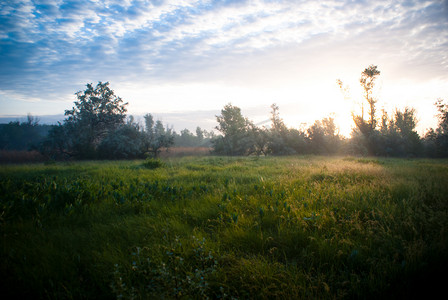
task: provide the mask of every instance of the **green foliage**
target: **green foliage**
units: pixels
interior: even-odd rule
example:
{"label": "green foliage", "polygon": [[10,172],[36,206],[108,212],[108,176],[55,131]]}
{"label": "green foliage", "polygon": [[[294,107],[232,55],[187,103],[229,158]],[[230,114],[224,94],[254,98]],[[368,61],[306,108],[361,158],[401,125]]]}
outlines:
{"label": "green foliage", "polygon": [[[222,111],[222,115],[217,117],[220,124],[217,128],[223,135],[213,140],[214,154],[237,155],[280,155],[303,154],[330,155],[340,154],[359,155],[370,155],[390,157],[419,157],[424,155],[424,146],[416,130],[417,118],[415,109],[406,107],[402,110],[396,109],[393,117],[389,119],[387,113],[383,111],[380,128],[376,129],[376,117],[371,115],[371,121],[366,121],[360,116],[356,116],[363,122],[353,132],[350,141],[339,135],[338,130],[333,118],[329,117],[318,120],[304,132],[296,129],[287,128],[279,114],[279,106],[272,104],[271,128],[259,128],[246,118],[241,115],[241,110],[229,104]],[[362,82],[366,85],[366,96],[371,104],[371,114],[375,113],[375,100],[372,95],[372,90],[375,78],[368,78],[369,74],[376,77],[379,73],[373,65],[363,72]],[[427,153],[431,153],[437,149],[443,149],[443,136],[434,131],[427,139]]]}
{"label": "green foliage", "polygon": [[105,139],[103,138],[123,124],[126,117],[126,107],[127,103],[123,103],[122,99],[114,94],[114,91],[109,88],[109,82],[104,83],[100,82],[94,88],[92,84],[87,84],[87,89],[76,93],[78,101],[75,101],[75,106],[70,110],[65,111],[66,118],[64,122],[69,129],[69,135],[66,137],[71,139],[71,150],[74,156],[82,158],[95,158],[98,145]]}
{"label": "green foliage", "polygon": [[132,123],[128,123],[121,126],[109,134],[103,139],[98,147],[98,154],[99,158],[110,159],[128,159],[143,158],[144,149],[144,135],[139,129],[138,125]]}
{"label": "green foliage", "polygon": [[275,104],[272,105],[272,118],[271,116],[272,125],[270,129],[264,128],[259,128],[246,118],[242,116],[240,108],[228,104],[223,108],[221,116],[216,116],[220,126],[216,127],[223,135],[219,136],[212,140],[214,153],[228,155],[266,155],[270,154],[277,155],[288,155],[298,153],[307,153],[307,148],[305,134],[299,130],[287,128],[283,121],[279,115],[279,107]]}
{"label": "green foliage", "polygon": [[[74,102],[75,106],[70,110],[65,111],[66,118],[63,123],[51,130],[47,139],[43,145],[41,151],[52,158],[60,158],[73,157],[81,159],[94,159],[102,156],[97,147],[104,142],[105,144],[112,143],[110,135],[115,133],[124,123],[126,116],[126,103],[111,90],[108,82],[105,83],[99,82],[95,87],[91,84],[87,84],[86,90],[77,92],[76,95],[78,101]],[[109,141],[104,139],[109,136]],[[104,144],[103,145],[102,150],[104,150]]]}
{"label": "green foliage", "polygon": [[144,161],[143,166],[148,169],[156,169],[164,166],[165,165],[160,159],[151,157],[149,157]]}
{"label": "green foliage", "polygon": [[261,154],[266,155],[270,152],[269,145],[269,133],[265,130],[258,127],[253,124],[249,124],[249,131],[248,133],[251,138],[251,143],[250,143],[248,152],[251,154],[255,154],[256,156],[260,156]]}
{"label": "green foliage", "polygon": [[85,91],[76,93],[78,101],[75,101],[75,105],[72,109],[65,112],[66,118],[63,123],[56,126],[50,131],[46,140],[42,144],[40,151],[52,159],[76,158],[81,159],[131,159],[144,157],[145,153],[157,157],[163,149],[167,149],[174,144],[174,133],[172,129],[164,127],[161,121],[154,122],[151,114],[145,115],[145,131],[140,130],[140,126],[135,123],[131,115],[125,124],[126,114],[126,103],[111,90],[108,82],[104,83],[99,82],[95,88],[89,83]]}
{"label": "green foliage", "polygon": [[135,247],[131,255],[132,259],[131,265],[126,268],[128,272],[124,274],[118,264],[116,264],[111,288],[118,299],[132,299],[136,298],[141,299],[155,298],[160,299],[169,298],[179,298],[187,296],[190,298],[208,298],[212,291],[210,286],[209,279],[218,270],[218,263],[211,251],[206,249],[205,238],[199,240],[194,235],[192,245],[184,246],[178,236],[172,241],[167,241],[168,246],[164,247],[162,257],[160,262],[154,262],[150,256],[150,251],[146,248]]}
{"label": "green foliage", "polygon": [[324,155],[331,154],[335,154],[339,152],[342,142],[337,131],[335,122],[333,117],[323,118],[322,121],[317,121],[307,130],[309,142],[310,151],[315,154]]}
{"label": "green foliage", "polygon": [[249,154],[249,149],[251,149],[253,144],[249,134],[249,130],[251,123],[248,119],[243,117],[241,113],[241,108],[227,104],[221,111],[221,116],[216,116],[218,124],[216,129],[223,134],[214,140],[213,141],[214,152],[217,154],[232,155],[244,155]]}
{"label": "green foliage", "polygon": [[442,280],[448,261],[448,216],[447,193],[448,163],[444,160],[314,157],[218,157],[184,158],[166,161],[166,167],[149,170],[142,168],[143,161],[54,163],[46,165],[6,166],[0,170],[0,203],[1,254],[0,270],[6,275],[0,284],[4,297],[51,298],[303,298],[335,299],[346,298],[430,296],[443,288]]}
{"label": "green foliage", "polygon": [[[337,154],[412,157],[426,156],[435,157],[444,157],[448,155],[447,105],[440,99],[436,104],[439,111],[439,127],[428,132],[422,142],[416,131],[417,118],[415,109],[407,107],[402,110],[397,109],[390,119],[384,110],[378,130],[376,106],[377,100],[373,94],[376,78],[381,74],[376,65],[371,65],[361,73],[360,83],[364,91],[364,97],[369,107],[369,119],[364,118],[364,103],[361,109],[361,115],[352,115],[356,126],[350,140],[345,139],[338,134],[337,127],[332,116],[318,120],[306,130],[299,130],[287,127],[280,116],[278,107],[275,103],[272,107],[270,128],[257,126],[241,114],[241,108],[229,104],[225,105],[217,119],[218,124],[216,128],[221,134],[217,136],[198,127],[194,134],[185,128],[179,135],[171,128],[165,127],[160,120],[154,121],[152,114],[145,115],[145,126],[144,131],[130,116],[128,123],[124,123],[126,116],[126,104],[108,87],[109,83],[100,83],[95,87],[88,83],[86,91],[77,93],[78,100],[73,108],[65,112],[67,117],[64,123],[53,127],[48,134],[48,138],[40,145],[40,151],[50,159],[65,159],[69,158],[88,159],[130,159],[141,158],[147,155],[158,157],[163,150],[169,150],[173,145],[188,147],[213,147],[213,154],[234,156],[245,155],[283,155],[302,154],[333,155]],[[10,123],[7,132],[0,132],[0,145],[4,148],[17,128],[35,128],[32,117],[27,124]],[[338,84],[344,92],[347,90],[339,79]],[[26,130],[28,136],[36,130]],[[27,146],[30,142],[23,141]]]}

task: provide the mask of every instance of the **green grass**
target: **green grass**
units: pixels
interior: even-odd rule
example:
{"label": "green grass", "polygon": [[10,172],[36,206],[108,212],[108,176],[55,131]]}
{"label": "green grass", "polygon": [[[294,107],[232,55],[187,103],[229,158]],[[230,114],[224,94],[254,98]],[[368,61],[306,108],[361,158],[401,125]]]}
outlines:
{"label": "green grass", "polygon": [[149,168],[144,161],[88,162],[3,166],[0,172],[1,283],[1,293],[8,298],[81,299],[122,298],[126,299],[169,298],[233,298],[324,299],[429,297],[444,288],[448,258],[448,164],[446,160],[304,157],[186,157],[167,160]]}

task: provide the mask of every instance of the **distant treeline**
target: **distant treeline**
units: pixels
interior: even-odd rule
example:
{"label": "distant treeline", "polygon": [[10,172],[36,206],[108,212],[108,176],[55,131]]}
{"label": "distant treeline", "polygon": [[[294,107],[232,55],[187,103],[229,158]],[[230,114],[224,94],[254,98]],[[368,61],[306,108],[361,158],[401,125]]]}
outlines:
{"label": "distant treeline", "polygon": [[[48,138],[48,133],[53,129],[58,127],[58,125],[39,124],[39,119],[31,115],[28,115],[28,120],[24,122],[17,121],[13,121],[6,124],[0,124],[0,150],[9,151],[32,151],[41,150],[44,143]],[[174,139],[173,147],[211,147],[211,141],[215,135],[213,131],[209,132],[198,127],[194,133],[187,129],[185,129],[178,133],[174,131],[172,132]],[[135,124],[133,125],[140,127],[140,125]],[[128,119],[132,119],[131,115]]]}
{"label": "distant treeline", "polygon": [[[366,113],[363,104],[361,115],[352,115],[355,126],[350,138],[341,137],[332,116],[317,121],[305,131],[287,127],[280,116],[277,104],[271,106],[271,125],[267,127],[259,127],[242,115],[240,108],[227,103],[221,111],[221,115],[216,116],[220,134],[215,135],[213,131],[208,132],[198,127],[194,133],[185,128],[178,134],[171,128],[164,126],[160,120],[155,121],[150,113],[144,116],[144,126],[135,122],[133,117],[126,115],[126,104],[109,87],[109,83],[100,83],[95,87],[88,83],[87,89],[76,94],[78,99],[72,109],[65,111],[66,119],[57,125],[40,125],[35,117],[29,116],[26,122],[12,122],[0,125],[0,150],[37,150],[49,159],[129,159],[150,157],[157,157],[162,150],[175,146],[180,147],[209,147],[212,153],[220,155],[278,155],[301,154],[334,155],[338,154],[407,157],[448,157],[448,104],[439,98],[435,104],[438,110],[438,128],[430,129],[422,138],[416,131],[417,119],[415,109],[408,107],[397,109],[390,117],[384,110],[379,118],[375,105],[377,101],[372,95],[375,79],[380,73],[376,66],[371,65],[362,72],[360,82],[364,90]],[[343,83],[338,79],[339,86],[343,89]]]}
{"label": "distant treeline", "polygon": [[[406,107],[402,109],[396,108],[394,113],[390,117],[384,110],[379,118],[376,107],[377,100],[373,95],[375,80],[380,73],[376,66],[371,65],[361,73],[360,83],[364,93],[363,97],[365,101],[362,105],[360,116],[353,113],[352,117],[355,127],[349,140],[339,134],[334,119],[330,117],[318,120],[305,131],[287,127],[279,116],[279,107],[273,103],[271,115],[271,128],[259,128],[241,114],[240,108],[228,104],[221,110],[221,115],[216,117],[219,125],[215,128],[223,134],[218,136],[212,142],[215,153],[230,155],[271,154],[275,155],[292,154],[307,154],[330,155],[339,154],[404,157],[448,157],[448,105],[439,98],[435,104],[439,112],[438,117],[438,127],[427,132],[424,137],[420,137],[416,131],[417,120],[415,108]],[[337,80],[341,90],[345,91],[342,81]]]}
{"label": "distant treeline", "polygon": [[21,151],[32,150],[36,150],[39,146],[44,140],[47,136],[49,131],[55,126],[51,125],[43,125],[39,124],[39,119],[28,114],[27,121],[23,122],[16,121],[5,124],[0,124],[0,150],[16,150]]}
{"label": "distant treeline", "polygon": [[278,112],[278,106],[272,105],[271,128],[261,128],[256,126],[249,120],[242,116],[240,108],[227,104],[217,118],[219,125],[217,129],[223,134],[218,136],[212,141],[214,153],[226,155],[283,155],[288,154],[351,155],[397,157],[448,157],[448,124],[447,119],[448,106],[440,101],[436,103],[440,111],[438,128],[430,130],[422,139],[415,130],[416,124],[415,110],[407,107],[402,110],[396,110],[393,116],[389,117],[384,113],[378,127],[374,127],[370,130],[363,132],[358,128],[354,129],[350,138],[345,138],[339,134],[334,119],[330,117],[318,120],[306,130],[300,130],[286,127]]}
{"label": "distant treeline", "polygon": [[[213,151],[218,154],[232,155],[269,154],[277,155],[290,154],[307,154],[330,155],[339,154],[404,157],[448,157],[448,104],[444,103],[442,99],[438,99],[435,104],[438,110],[438,127],[427,132],[424,137],[420,137],[416,131],[417,120],[415,108],[407,107],[401,109],[397,108],[390,117],[385,110],[379,117],[376,106],[377,100],[373,94],[376,79],[380,72],[375,65],[371,65],[361,73],[360,82],[363,89],[363,101],[360,115],[352,114],[352,118],[355,126],[349,139],[339,135],[334,119],[330,117],[315,121],[313,125],[305,130],[289,128],[285,125],[279,114],[279,107],[273,103],[271,115],[271,128],[260,128],[241,114],[241,109],[230,104],[226,105],[221,111],[221,115],[217,117],[218,124],[216,128],[221,134],[212,140]],[[347,89],[340,79],[336,81],[344,93]]]}

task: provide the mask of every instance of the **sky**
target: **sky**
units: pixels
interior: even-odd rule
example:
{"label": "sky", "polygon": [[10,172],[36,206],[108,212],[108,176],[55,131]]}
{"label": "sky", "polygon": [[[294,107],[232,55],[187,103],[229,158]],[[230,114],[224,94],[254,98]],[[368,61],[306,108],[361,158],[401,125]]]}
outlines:
{"label": "sky", "polygon": [[[242,114],[261,126],[269,124],[271,105],[276,102],[281,116],[289,127],[304,128],[325,117],[334,117],[342,134],[348,135],[353,125],[351,113],[359,111],[363,99],[359,80],[362,71],[370,65],[376,65],[381,72],[376,82],[375,93],[379,112],[383,109],[390,114],[407,106],[416,108],[419,134],[437,125],[435,102],[439,97],[448,101],[448,1],[352,1],[234,1],[149,1],[113,0],[100,1],[28,0],[8,0],[0,2],[0,121],[31,114],[45,120],[45,116],[62,116],[66,109],[71,109],[76,98],[75,93],[85,89],[87,83],[109,82],[111,88],[128,104],[128,113],[139,119],[144,113],[151,113],[179,132],[184,128],[192,130],[199,126],[210,131],[216,124],[216,116],[227,103],[241,107]],[[337,84],[337,78],[344,82],[347,92],[343,94]]]}

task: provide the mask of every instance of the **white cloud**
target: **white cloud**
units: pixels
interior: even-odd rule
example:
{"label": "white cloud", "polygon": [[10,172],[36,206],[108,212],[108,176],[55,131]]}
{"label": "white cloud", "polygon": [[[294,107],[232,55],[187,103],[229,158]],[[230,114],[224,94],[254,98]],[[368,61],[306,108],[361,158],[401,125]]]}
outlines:
{"label": "white cloud", "polygon": [[[210,1],[163,1],[159,4],[149,1],[81,1],[69,3],[62,1],[19,1],[0,4],[0,63],[4,71],[0,76],[0,89],[8,91],[8,98],[21,102],[25,99],[40,99],[41,95],[67,99],[68,91],[86,82],[111,81],[114,88],[129,97],[133,107],[160,112],[176,109],[186,110],[185,101],[194,109],[218,109],[228,102],[248,108],[256,105],[268,107],[273,101],[308,113],[295,113],[292,108],[284,112],[301,117],[324,117],[328,111],[314,112],[320,108],[312,105],[322,99],[332,97],[323,90],[332,90],[338,77],[357,85],[358,77],[363,68],[372,63],[378,64],[383,73],[385,91],[386,81],[396,85],[396,91],[386,98],[397,98],[400,93],[407,95],[408,103],[422,108],[418,99],[424,94],[399,92],[407,87],[400,84],[399,80],[410,80],[415,89],[421,88],[430,98],[447,92],[448,80],[448,20],[445,15],[448,9],[440,1],[266,1],[256,0],[229,4]],[[339,109],[331,103],[325,106],[329,110]],[[425,106],[433,103],[425,98]],[[307,109],[302,102],[309,104]]]}

